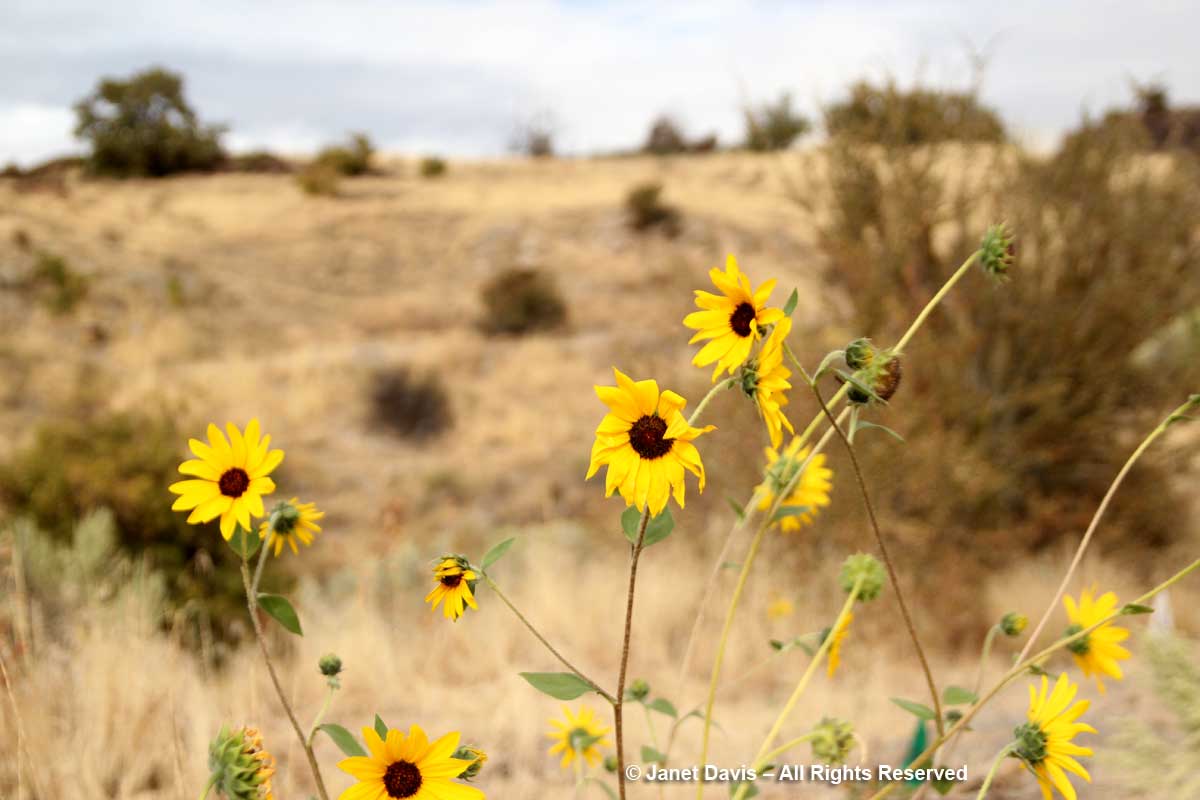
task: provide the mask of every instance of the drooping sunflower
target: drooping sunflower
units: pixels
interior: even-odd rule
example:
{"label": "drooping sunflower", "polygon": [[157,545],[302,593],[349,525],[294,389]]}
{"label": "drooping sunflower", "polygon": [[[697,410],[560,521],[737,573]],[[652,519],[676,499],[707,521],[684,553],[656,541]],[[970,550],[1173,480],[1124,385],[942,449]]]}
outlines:
{"label": "drooping sunflower", "polygon": [[276,771],[274,756],[264,748],[261,735],[257,729],[250,727],[231,729],[224,725],[209,747],[210,784],[218,793],[230,800],[273,800],[272,778]]}
{"label": "drooping sunflower", "polygon": [[[819,508],[829,505],[833,471],[825,466],[826,456],[820,452],[811,459],[791,493],[785,498],[780,507],[791,507],[798,510],[779,521],[781,531],[787,533],[801,530],[806,525],[812,524]],[[794,437],[781,455],[775,448],[766,447],[765,452],[768,462],[763,483],[758,487],[760,493],[759,510],[765,511],[770,509],[778,492],[787,486],[808,457],[809,447],[800,447],[800,440]]]}
{"label": "drooping sunflower", "polygon": [[641,512],[648,507],[651,515],[656,516],[662,511],[672,493],[682,509],[685,499],[684,470],[697,475],[699,491],[704,491],[705,474],[699,453],[692,441],[715,426],[691,427],[682,413],[687,400],[669,389],[661,392],[655,380],[634,381],[614,367],[617,386],[595,386],[596,395],[610,408],[598,427],[586,478],[590,479],[602,466],[607,465],[606,497],[618,490],[627,505],[636,505]]}
{"label": "drooping sunflower", "polygon": [[385,800],[389,798],[420,800],[483,800],[485,794],[476,788],[458,783],[453,780],[470,767],[474,761],[452,757],[459,744],[460,734],[456,732],[446,734],[431,744],[420,726],[412,725],[407,736],[399,730],[388,729],[385,740],[371,727],[362,728],[362,734],[370,752],[369,756],[350,757],[339,762],[338,767],[353,776],[358,782],[340,794],[339,800]]}
{"label": "drooping sunflower", "polygon": [[168,489],[179,496],[172,505],[173,510],[191,510],[188,523],[201,524],[220,517],[220,530],[226,540],[230,539],[237,524],[248,532],[254,529],[250,519],[263,516],[264,510],[262,498],[274,492],[276,487],[269,475],[279,466],[284,456],[283,450],[269,450],[270,435],[261,435],[258,419],[252,419],[243,432],[231,423],[227,423],[228,440],[215,424],[210,423],[207,429],[208,444],[191,438],[188,445],[196,457],[179,465],[179,472],[193,478],[174,483]]}
{"label": "drooping sunflower", "polygon": [[601,753],[599,748],[611,746],[605,735],[610,731],[609,727],[600,725],[593,710],[585,705],[581,706],[578,714],[573,714],[570,708],[564,704],[562,708],[566,720],[550,718],[550,723],[556,728],[546,735],[556,742],[548,751],[550,755],[562,754],[561,764],[562,768],[569,768],[577,757],[585,760],[588,765],[595,767],[600,763]]}
{"label": "drooping sunflower", "polygon": [[444,602],[443,609],[445,618],[457,621],[465,612],[464,605],[479,610],[473,595],[473,587],[478,577],[467,560],[459,556],[447,555],[442,557],[434,567],[433,574],[436,586],[425,598],[425,602],[431,603],[431,610],[436,610],[438,604]]}
{"label": "drooping sunflower", "polygon": [[827,676],[833,677],[840,664],[840,652],[842,644],[848,633],[849,626],[853,620],[853,612],[846,614],[839,623],[827,634],[832,639],[828,654]]}
{"label": "drooping sunflower", "polygon": [[259,533],[261,538],[266,539],[271,533],[276,557],[280,555],[285,545],[289,546],[294,554],[298,554],[297,541],[309,547],[315,535],[321,532],[321,527],[316,523],[325,516],[324,512],[318,510],[315,503],[299,503],[298,498],[293,497],[288,502],[278,504],[266,520],[260,524]]}
{"label": "drooping sunflower", "polygon": [[[1130,652],[1119,644],[1129,637],[1129,630],[1107,623],[1068,646],[1077,665],[1087,677],[1095,676],[1098,689],[1103,694],[1106,690],[1101,677],[1106,675],[1116,680],[1123,679],[1123,672],[1117,662],[1131,657]],[[1095,599],[1093,590],[1084,590],[1081,594],[1078,603],[1069,595],[1062,598],[1071,624],[1065,634],[1072,635],[1092,626],[1115,612],[1119,606],[1117,596],[1110,591]]]}
{"label": "drooping sunflower", "polygon": [[1066,800],[1077,800],[1076,792],[1065,773],[1070,772],[1090,782],[1090,776],[1074,756],[1092,756],[1092,750],[1073,744],[1071,740],[1080,733],[1097,733],[1092,726],[1075,721],[1090,707],[1086,699],[1072,704],[1079,688],[1064,673],[1058,678],[1051,692],[1047,676],[1042,675],[1040,693],[1033,685],[1029,685],[1030,703],[1027,715],[1029,721],[1015,729],[1014,753],[1030,770],[1036,778],[1045,800],[1052,800],[1052,788],[1056,788]]}
{"label": "drooping sunflower", "polygon": [[784,315],[781,309],[766,308],[766,304],[776,283],[775,279],[767,280],[755,290],[746,275],[742,274],[733,255],[728,255],[724,272],[717,268],[710,270],[710,278],[715,286],[722,294],[718,295],[702,290],[695,290],[695,301],[700,310],[690,313],[683,321],[685,326],[696,330],[689,343],[709,340],[693,359],[694,365],[703,366],[716,362],[713,380],[725,369],[732,375],[746,360],[755,341],[761,337],[761,328],[779,321]]}
{"label": "drooping sunflower", "polygon": [[794,428],[781,409],[789,403],[785,392],[792,387],[789,381],[792,372],[783,364],[784,343],[791,329],[791,320],[785,316],[774,327],[756,358],[749,360],[741,369],[741,383],[743,392],[754,400],[767,428],[772,448],[778,448],[782,440],[783,428],[794,434]]}

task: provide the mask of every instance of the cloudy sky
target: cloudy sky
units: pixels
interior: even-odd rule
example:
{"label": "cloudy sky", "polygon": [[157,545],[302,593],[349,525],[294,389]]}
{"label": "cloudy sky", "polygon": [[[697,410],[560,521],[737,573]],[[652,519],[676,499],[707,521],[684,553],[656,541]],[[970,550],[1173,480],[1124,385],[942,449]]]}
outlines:
{"label": "cloudy sky", "polygon": [[72,106],[103,75],[122,75],[156,63],[185,73],[189,97],[204,119],[227,124],[234,149],[264,146],[291,153],[303,153],[350,130],[366,130],[382,149],[472,156],[502,153],[517,122],[543,112],[553,115],[561,149],[580,153],[639,144],[655,114],[671,112],[693,133],[718,132],[726,142],[740,135],[739,104],[744,95],[758,101],[789,89],[806,110],[837,97],[856,77],[893,75],[902,82],[964,88],[971,80],[971,51],[989,57],[982,94],[1030,144],[1047,144],[1082,114],[1129,100],[1131,80],[1164,80],[1178,101],[1200,101],[1200,2],[1076,0],[1029,2],[833,0],[687,0],[206,0],[202,3],[156,0],[0,0],[0,162],[29,162],[79,147],[71,138]]}

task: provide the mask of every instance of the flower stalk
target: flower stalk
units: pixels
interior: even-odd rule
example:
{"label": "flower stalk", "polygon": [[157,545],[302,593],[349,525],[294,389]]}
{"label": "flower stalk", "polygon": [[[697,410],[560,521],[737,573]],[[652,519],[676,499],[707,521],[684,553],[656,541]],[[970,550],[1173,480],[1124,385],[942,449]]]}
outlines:
{"label": "flower stalk", "polygon": [[646,531],[650,516],[649,505],[642,514],[636,541],[632,548],[622,648],[616,695],[613,705],[618,767],[617,771],[619,796],[623,800],[626,796],[626,776],[624,750],[623,710],[628,661],[629,657],[637,571],[640,556],[643,549]]}

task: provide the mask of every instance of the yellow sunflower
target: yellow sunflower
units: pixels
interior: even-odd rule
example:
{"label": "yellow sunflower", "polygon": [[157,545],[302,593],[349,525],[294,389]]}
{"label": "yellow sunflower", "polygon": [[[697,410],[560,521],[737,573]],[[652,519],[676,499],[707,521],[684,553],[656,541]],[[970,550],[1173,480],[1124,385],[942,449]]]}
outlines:
{"label": "yellow sunflower", "polygon": [[270,435],[260,436],[259,420],[251,419],[244,433],[231,423],[227,423],[228,440],[215,424],[210,423],[207,429],[208,444],[195,439],[189,439],[189,446],[196,459],[186,461],[178,468],[180,473],[194,478],[173,483],[168,489],[179,496],[172,505],[173,510],[192,510],[187,521],[194,524],[206,523],[220,516],[220,530],[226,540],[230,539],[237,524],[248,532],[253,530],[251,518],[264,516],[263,497],[275,491],[275,484],[269,476],[285,457],[282,450],[269,450]]}
{"label": "yellow sunflower", "polygon": [[299,503],[298,498],[293,497],[285,503],[281,503],[273,509],[268,519],[259,525],[260,538],[266,539],[271,533],[276,557],[280,555],[285,545],[289,546],[295,555],[299,553],[297,541],[309,547],[315,534],[321,533],[321,527],[316,523],[324,517],[324,512],[318,510],[315,503]]}
{"label": "yellow sunflower", "polygon": [[[826,458],[824,454],[817,454],[811,460],[794,488],[781,504],[781,508],[790,507],[807,509],[782,518],[779,522],[781,531],[785,533],[801,530],[803,526],[812,524],[819,508],[829,505],[833,472],[825,466]],[[800,448],[800,439],[794,437],[781,455],[773,448],[766,448],[765,453],[768,461],[765,479],[759,487],[761,497],[758,507],[760,511],[769,510],[775,500],[776,494],[788,485],[809,454],[809,447]]]}
{"label": "yellow sunflower", "polygon": [[791,388],[789,380],[791,371],[783,365],[784,343],[791,329],[791,319],[784,317],[774,327],[756,358],[750,361],[742,368],[741,379],[743,392],[753,399],[766,425],[772,447],[777,448],[781,445],[783,428],[794,434],[794,428],[781,409],[789,403],[785,391]]}
{"label": "yellow sunflower", "polygon": [[1027,722],[1016,729],[1014,753],[1035,775],[1045,800],[1052,800],[1052,788],[1056,788],[1066,800],[1077,800],[1076,792],[1065,773],[1070,772],[1090,782],[1090,775],[1073,756],[1092,756],[1092,750],[1074,744],[1070,741],[1080,733],[1097,733],[1092,726],[1075,721],[1089,708],[1089,702],[1084,700],[1071,704],[1079,689],[1064,672],[1050,692],[1047,676],[1042,676],[1040,693],[1031,684],[1029,688],[1030,702]]}
{"label": "yellow sunflower", "polygon": [[840,623],[827,634],[832,640],[828,653],[827,675],[833,677],[840,664],[840,652],[842,644],[848,633],[849,626],[853,620],[853,612],[846,614]]}
{"label": "yellow sunflower", "polygon": [[411,798],[415,800],[483,800],[485,794],[476,788],[457,783],[452,780],[472,766],[473,760],[453,758],[461,735],[456,732],[446,734],[431,744],[420,726],[412,725],[407,736],[400,731],[388,729],[385,741],[372,727],[362,728],[362,734],[370,752],[369,756],[351,757],[338,762],[339,768],[353,776],[358,782],[340,794],[339,800],[385,800],[389,798]]}
{"label": "yellow sunflower", "polygon": [[574,714],[566,704],[562,708],[566,721],[552,718],[548,721],[556,728],[546,735],[556,742],[548,751],[550,755],[562,754],[561,766],[568,769],[577,757],[584,759],[588,765],[595,767],[600,763],[601,755],[599,748],[611,746],[610,742],[604,737],[610,731],[609,727],[600,725],[593,710],[585,705],[581,706],[578,715]]}
{"label": "yellow sunflower", "polygon": [[261,735],[257,729],[249,727],[231,729],[224,725],[215,739],[210,743],[209,750],[210,787],[229,800],[273,800],[272,779],[276,771],[274,756],[264,748]]}
{"label": "yellow sunflower", "polygon": [[464,605],[479,610],[473,595],[473,587],[478,577],[467,560],[459,556],[447,555],[440,558],[433,571],[436,586],[425,598],[425,602],[431,603],[431,610],[435,610],[444,599],[443,609],[445,618],[457,621],[465,612]]}
{"label": "yellow sunflower", "polygon": [[[1129,637],[1129,630],[1107,623],[1067,647],[1073,654],[1076,663],[1087,677],[1095,676],[1098,689],[1103,694],[1106,690],[1101,676],[1106,675],[1116,680],[1123,679],[1123,673],[1117,662],[1131,657],[1130,652],[1118,644]],[[1117,596],[1111,590],[1098,598],[1094,598],[1094,590],[1086,590],[1081,593],[1078,603],[1070,596],[1064,596],[1064,604],[1071,624],[1065,633],[1069,636],[1090,627],[1118,610]]]}
{"label": "yellow sunflower", "polygon": [[765,307],[776,283],[775,279],[767,280],[755,291],[746,275],[741,273],[733,255],[728,255],[725,271],[714,268],[709,272],[713,285],[723,293],[718,295],[701,290],[695,290],[695,303],[701,310],[689,314],[683,321],[685,326],[696,330],[689,343],[709,340],[693,359],[694,365],[703,366],[716,362],[713,378],[714,382],[723,369],[732,374],[748,357],[753,344],[761,335],[761,327],[780,321],[784,316],[782,310]]}
{"label": "yellow sunflower", "polygon": [[715,426],[691,427],[682,413],[687,400],[670,390],[660,391],[655,380],[634,381],[614,367],[617,386],[595,386],[596,395],[610,408],[598,427],[586,478],[590,479],[602,466],[607,465],[606,497],[618,489],[627,506],[634,505],[641,511],[648,507],[652,516],[658,516],[672,493],[682,509],[685,499],[685,469],[698,477],[700,492],[705,486],[705,474],[699,453],[692,441]]}

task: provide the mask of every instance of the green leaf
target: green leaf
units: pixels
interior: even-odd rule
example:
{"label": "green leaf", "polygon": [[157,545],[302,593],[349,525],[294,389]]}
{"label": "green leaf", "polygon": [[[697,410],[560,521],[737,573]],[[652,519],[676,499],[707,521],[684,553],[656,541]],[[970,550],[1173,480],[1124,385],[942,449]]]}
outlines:
{"label": "green leaf", "polygon": [[935,712],[926,706],[915,702],[900,698],[890,698],[892,702],[901,708],[923,720],[935,720],[936,716]]}
{"label": "green leaf", "polygon": [[1036,676],[1049,676],[1049,673],[1039,664],[1034,663],[1029,665],[1028,670],[1031,675]]}
{"label": "green leaf", "polygon": [[931,779],[930,784],[938,794],[944,796],[950,792],[954,787],[956,783],[955,779],[945,778],[940,778],[936,779]]}
{"label": "green leaf", "polygon": [[774,639],[769,640],[769,645],[775,650],[781,652],[787,647],[789,643],[786,643],[780,640]]}
{"label": "green leaf", "polygon": [[790,317],[798,303],[798,290],[794,288],[783,308],[783,314]]}
{"label": "green leaf", "polygon": [[641,758],[644,763],[653,763],[665,764],[666,760],[666,756],[662,753],[654,748],[649,746],[643,745],[641,748]]}
{"label": "green leaf", "polygon": [[[665,508],[660,514],[648,520],[643,540],[643,549],[659,542],[667,538],[673,530],[674,522],[669,508]],[[630,506],[623,513],[621,519],[623,531],[630,543],[636,545],[642,514],[635,506]]]}
{"label": "green leaf", "polygon": [[977,695],[973,692],[963,688],[955,686],[947,686],[943,692],[943,703],[947,705],[970,705],[976,703],[978,699]]}
{"label": "green leaf", "polygon": [[803,515],[811,511],[811,507],[806,505],[784,505],[779,507],[772,518],[772,523],[788,517]]}
{"label": "green leaf", "polygon": [[247,531],[239,525],[235,526],[235,530],[227,543],[232,550],[243,560],[249,560],[258,550],[262,542],[261,537],[256,533]]}
{"label": "green leaf", "polygon": [[293,634],[302,636],[302,629],[296,612],[289,601],[283,596],[261,593],[258,596],[258,605],[287,630]]}
{"label": "green leaf", "polygon": [[879,397],[873,388],[864,383],[855,376],[840,369],[834,371],[835,373],[848,383],[881,404],[886,405],[886,401]]}
{"label": "green leaf", "polygon": [[727,497],[727,502],[733,510],[739,521],[745,520],[745,508],[731,497]]}
{"label": "green leaf", "polygon": [[610,799],[611,800],[618,800],[618,796],[615,790],[607,784],[594,776],[589,776],[584,778],[584,783],[591,783],[601,788]]}
{"label": "green leaf", "polygon": [[741,564],[737,562],[731,561],[726,561],[722,563],[720,568],[723,570],[727,569],[738,570],[741,568]]}
{"label": "green leaf", "polygon": [[485,571],[504,556],[516,540],[516,537],[512,537],[497,544],[487,551],[481,562],[480,568]]}
{"label": "green leaf", "polygon": [[828,370],[831,364],[838,359],[844,357],[844,351],[839,349],[829,352],[821,361],[816,371],[811,377],[814,382],[820,379]]}
{"label": "green leaf", "polygon": [[573,673],[545,673],[523,672],[520,675],[532,686],[543,693],[560,700],[573,700],[589,692],[594,692],[594,688]]}
{"label": "green leaf", "polygon": [[386,740],[388,731],[388,727],[377,713],[374,718],[374,728],[376,732],[380,737],[382,739]]}
{"label": "green leaf", "polygon": [[1149,614],[1154,613],[1155,609],[1149,606],[1131,603],[1123,606],[1120,611],[1120,614],[1125,615],[1132,615]]}
{"label": "green leaf", "polygon": [[890,435],[902,443],[905,443],[905,439],[895,431],[886,426],[863,420],[858,420],[855,426],[856,430],[871,429],[878,429]]}
{"label": "green leaf", "polygon": [[366,757],[367,753],[351,733],[345,728],[339,725],[331,723],[327,723],[318,727],[323,730],[345,755],[351,757]]}
{"label": "green leaf", "polygon": [[664,698],[659,697],[647,705],[648,709],[673,717],[678,717],[678,711],[671,702]]}

